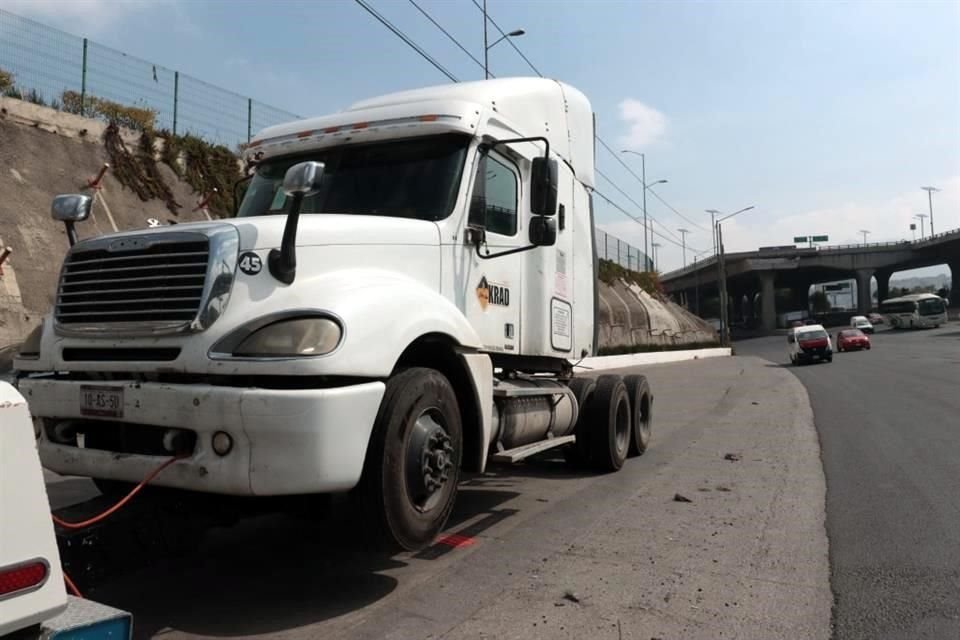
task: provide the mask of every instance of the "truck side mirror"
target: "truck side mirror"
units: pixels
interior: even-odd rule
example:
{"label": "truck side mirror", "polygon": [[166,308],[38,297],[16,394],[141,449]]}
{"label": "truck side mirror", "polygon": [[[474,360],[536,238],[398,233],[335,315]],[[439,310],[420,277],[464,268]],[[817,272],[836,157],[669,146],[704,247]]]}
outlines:
{"label": "truck side mirror", "polygon": [[532,246],[552,246],[556,243],[557,237],[557,232],[556,223],[554,219],[542,216],[535,216],[531,218],[529,232],[529,240]]}
{"label": "truck side mirror", "polygon": [[[293,165],[286,171],[282,185],[283,190],[286,195],[294,198],[294,204],[296,204],[298,196],[301,201],[303,197],[314,194],[319,190],[320,184],[325,167],[324,163],[313,161],[308,161]],[[299,214],[299,206],[295,212]]]}
{"label": "truck side mirror", "polygon": [[531,169],[531,212],[536,215],[545,216],[554,216],[557,210],[558,178],[558,165],[556,160],[548,157],[538,157],[533,159]]}
{"label": "truck side mirror", "polygon": [[74,226],[75,222],[81,222],[87,219],[90,214],[93,200],[90,196],[81,194],[57,195],[53,200],[51,206],[51,217],[55,220],[64,222],[70,247],[77,243],[77,237]]}
{"label": "truck side mirror", "polygon": [[283,192],[292,199],[290,210],[287,217],[280,249],[271,249],[268,258],[268,267],[272,275],[278,280],[289,285],[294,281],[296,269],[296,257],[295,253],[297,226],[301,207],[305,197],[316,193],[319,189],[325,166],[322,162],[308,161],[293,165],[286,171],[282,185]]}

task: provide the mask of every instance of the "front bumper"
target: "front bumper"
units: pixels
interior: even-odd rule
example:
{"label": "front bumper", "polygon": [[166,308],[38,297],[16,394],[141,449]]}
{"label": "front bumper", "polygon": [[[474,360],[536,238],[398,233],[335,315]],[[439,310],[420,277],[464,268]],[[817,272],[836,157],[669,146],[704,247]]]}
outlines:
{"label": "front bumper", "polygon": [[[228,387],[200,384],[145,383],[129,381],[106,383],[123,389],[123,418],[101,420],[193,430],[198,437],[192,454],[167,468],[152,484],[201,492],[237,495],[283,495],[347,491],[359,481],[372,428],[386,386],[380,381],[333,388],[297,390]],[[128,454],[53,443],[44,432],[38,443],[41,460],[46,468],[61,474],[138,482],[169,456]],[[59,420],[84,418],[80,412],[80,388],[85,382],[32,378],[24,378],[18,383],[34,417]],[[212,450],[211,438],[218,431],[225,431],[233,438],[233,449],[221,457]]]}

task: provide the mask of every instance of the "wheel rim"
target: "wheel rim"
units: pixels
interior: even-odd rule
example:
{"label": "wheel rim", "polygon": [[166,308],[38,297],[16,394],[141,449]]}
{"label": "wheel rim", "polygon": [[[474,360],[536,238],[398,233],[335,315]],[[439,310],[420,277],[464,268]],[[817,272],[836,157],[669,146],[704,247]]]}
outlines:
{"label": "wheel rim", "polygon": [[624,398],[618,404],[615,417],[615,442],[618,451],[624,451],[628,446],[630,434],[630,419],[629,402]]}
{"label": "wheel rim", "polygon": [[420,512],[428,512],[440,503],[454,465],[454,450],[442,416],[436,409],[426,409],[414,422],[406,449],[406,483],[407,493],[413,507]]}

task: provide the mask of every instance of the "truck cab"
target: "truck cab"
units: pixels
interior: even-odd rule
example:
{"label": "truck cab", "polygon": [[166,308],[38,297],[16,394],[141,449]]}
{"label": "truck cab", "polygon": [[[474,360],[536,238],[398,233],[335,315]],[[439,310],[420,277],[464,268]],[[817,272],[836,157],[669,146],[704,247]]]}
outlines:
{"label": "truck cab", "polygon": [[[386,541],[411,550],[428,544],[450,514],[460,469],[483,471],[490,456],[544,443],[577,446],[578,455],[616,468],[649,432],[649,421],[631,418],[653,402],[645,381],[620,379],[596,385],[573,377],[572,364],[596,351],[596,260],[590,190],[594,184],[593,116],[586,96],[566,84],[547,79],[512,78],[443,86],[393,94],[355,104],[344,112],[268,128],[253,138],[244,154],[250,175],[234,219],[120,233],[77,242],[64,260],[54,311],[26,341],[16,361],[20,386],[42,426],[38,447],[45,465],[58,473],[93,477],[102,485],[137,481],[170,455],[181,458],[156,479],[158,485],[208,493],[269,496],[350,491]],[[591,453],[575,434],[594,395],[613,418],[601,420],[613,432],[608,450]],[[82,218],[90,200],[68,195],[55,203],[54,212],[65,221]]]}

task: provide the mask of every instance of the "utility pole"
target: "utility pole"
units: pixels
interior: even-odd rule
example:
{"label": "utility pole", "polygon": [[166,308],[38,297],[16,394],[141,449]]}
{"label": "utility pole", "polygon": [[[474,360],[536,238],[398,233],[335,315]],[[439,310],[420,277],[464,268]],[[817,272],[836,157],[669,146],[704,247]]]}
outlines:
{"label": "utility pole", "polygon": [[940,190],[936,188],[931,186],[925,186],[920,189],[927,191],[928,195],[929,213],[931,228],[931,236],[935,234],[934,227],[934,221],[932,203],[932,193]]}
{"label": "utility pole", "polygon": [[653,269],[656,274],[657,271],[657,256],[658,250],[662,245],[654,241],[651,245],[653,252]]}
{"label": "utility pole", "polygon": [[717,225],[717,239],[719,256],[718,263],[719,274],[720,306],[720,319],[721,333],[720,337],[721,347],[728,347],[728,333],[727,306],[728,306],[726,281],[725,258],[722,235],[722,225]]}
{"label": "utility pole", "polygon": [[678,232],[681,234],[682,254],[682,266],[686,268],[686,253],[685,238],[687,233],[689,233],[689,230],[684,228],[678,228]]}

